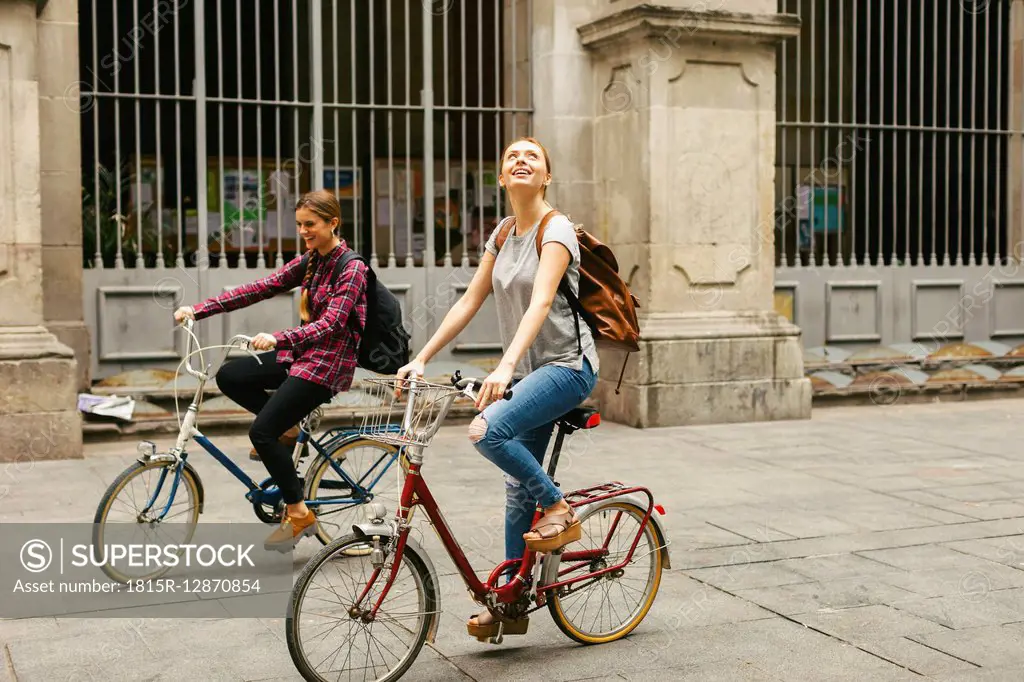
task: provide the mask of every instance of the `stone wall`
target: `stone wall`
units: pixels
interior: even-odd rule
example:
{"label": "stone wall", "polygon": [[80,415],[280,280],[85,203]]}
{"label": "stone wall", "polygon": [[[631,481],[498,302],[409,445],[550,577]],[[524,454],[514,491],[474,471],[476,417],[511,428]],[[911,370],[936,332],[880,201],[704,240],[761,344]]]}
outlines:
{"label": "stone wall", "polygon": [[[64,251],[50,251],[50,244],[77,243],[81,235],[43,236],[42,205],[43,166],[50,170],[68,162],[50,157],[54,145],[72,145],[72,159],[78,156],[78,122],[61,122],[75,133],[61,132],[56,140],[44,138],[41,129],[43,103],[38,55],[42,49],[37,29],[36,4],[27,0],[0,0],[0,382],[5,396],[0,401],[0,462],[81,457],[81,421],[75,399],[79,373],[73,352],[45,328],[44,270],[67,271],[57,289],[68,287],[67,282],[81,281],[81,257],[68,263],[59,263]],[[56,295],[54,301],[67,303],[66,307],[54,304],[62,316],[76,318],[74,299],[77,303],[77,321],[81,321],[81,285],[69,292]],[[81,201],[77,181],[74,192],[67,200]],[[57,82],[50,78],[44,85],[51,93]]]}
{"label": "stone wall", "polygon": [[80,390],[87,390],[89,385],[90,355],[90,337],[84,321],[82,301],[82,270],[81,165],[78,39],[78,0],[49,0],[37,22],[41,150],[41,203],[44,324],[59,340],[74,351],[78,365],[77,385]]}

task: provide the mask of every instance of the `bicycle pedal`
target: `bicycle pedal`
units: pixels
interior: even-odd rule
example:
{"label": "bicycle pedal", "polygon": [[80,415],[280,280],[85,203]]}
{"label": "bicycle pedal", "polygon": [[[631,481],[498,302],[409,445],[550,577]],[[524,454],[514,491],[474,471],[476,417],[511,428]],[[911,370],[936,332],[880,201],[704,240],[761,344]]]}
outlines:
{"label": "bicycle pedal", "polygon": [[475,638],[478,642],[483,643],[494,643],[495,636],[480,636]]}

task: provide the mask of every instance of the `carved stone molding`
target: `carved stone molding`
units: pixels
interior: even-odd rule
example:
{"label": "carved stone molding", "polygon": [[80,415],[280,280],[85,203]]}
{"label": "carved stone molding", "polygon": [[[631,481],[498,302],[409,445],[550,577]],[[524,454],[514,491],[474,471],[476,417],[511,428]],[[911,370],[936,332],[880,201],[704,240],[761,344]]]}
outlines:
{"label": "carved stone molding", "polygon": [[643,3],[619,10],[577,28],[583,46],[598,51],[645,39],[666,39],[674,44],[685,39],[732,39],[763,42],[774,42],[799,35],[800,21],[795,14],[758,14],[721,11],[701,11]]}

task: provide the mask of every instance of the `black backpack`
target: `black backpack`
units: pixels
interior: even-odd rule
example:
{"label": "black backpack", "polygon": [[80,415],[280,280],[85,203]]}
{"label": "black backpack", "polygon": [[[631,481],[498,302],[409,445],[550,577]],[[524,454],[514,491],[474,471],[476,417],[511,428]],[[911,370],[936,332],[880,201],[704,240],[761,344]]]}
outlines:
{"label": "black backpack", "polygon": [[[359,367],[381,374],[396,374],[399,369],[410,361],[410,336],[403,326],[401,306],[398,300],[388,288],[378,280],[375,273],[363,257],[354,250],[348,250],[339,260],[334,270],[332,279],[336,279],[341,271],[354,260],[359,260],[367,265],[367,307],[365,328],[361,330],[361,340],[358,352],[357,363]],[[350,316],[351,320],[358,326],[358,318]],[[302,266],[306,264],[308,256],[303,256]]]}

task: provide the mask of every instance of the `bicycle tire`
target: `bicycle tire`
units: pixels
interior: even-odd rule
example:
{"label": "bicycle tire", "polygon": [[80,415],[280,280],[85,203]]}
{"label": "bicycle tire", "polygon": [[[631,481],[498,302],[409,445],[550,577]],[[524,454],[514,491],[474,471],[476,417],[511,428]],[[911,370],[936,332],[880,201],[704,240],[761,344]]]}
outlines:
{"label": "bicycle tire", "polygon": [[[290,597],[286,617],[286,641],[291,659],[304,680],[311,682],[327,682],[328,678],[321,676],[310,664],[301,642],[301,610],[307,591],[321,567],[333,558],[356,561],[365,558],[362,552],[349,552],[349,546],[354,545],[366,546],[367,538],[354,534],[349,534],[328,544],[309,560],[297,578]],[[417,584],[417,592],[421,595],[424,614],[412,645],[396,666],[388,671],[384,677],[376,678],[375,682],[393,682],[405,674],[415,661],[424,644],[432,625],[432,620],[437,619],[438,597],[426,563],[419,555],[417,550],[407,544],[403,552],[402,561],[408,565]],[[394,590],[388,594],[394,596]]]}
{"label": "bicycle tire", "polygon": [[[319,493],[319,487],[325,473],[331,470],[330,462],[323,457],[317,457],[311,464],[305,475],[304,495],[306,500],[316,500]],[[327,455],[333,460],[349,451],[358,448],[374,448],[389,456],[395,454],[399,449],[395,446],[364,438],[356,438],[344,442],[330,451]],[[316,538],[325,546],[336,540],[327,529],[328,525],[319,522]],[[407,471],[409,463],[406,455],[402,454],[398,460],[402,467],[403,471]],[[335,513],[348,515],[361,505],[352,505],[349,509]],[[348,528],[344,529],[338,537],[343,537],[351,532],[350,523]],[[401,487],[396,488],[395,502],[396,507]],[[391,464],[385,476],[393,474],[390,470]]]}
{"label": "bicycle tire", "polygon": [[[134,477],[146,471],[173,467],[166,462],[142,462],[136,461],[115,478],[101,497],[93,522],[93,543],[96,548],[102,546],[109,514],[114,502],[118,495]],[[195,471],[187,463],[182,465],[181,476],[176,498],[183,484],[195,503],[186,522],[189,527],[186,542],[190,540],[198,523],[198,519],[203,502],[203,495],[201,483]],[[170,570],[171,565],[142,576],[128,576],[105,563],[100,568],[111,579],[123,584],[136,580],[150,580],[160,577]]]}
{"label": "bicycle tire", "polygon": [[[564,597],[558,588],[549,592],[547,602],[550,614],[555,623],[564,634],[575,641],[585,644],[600,644],[615,641],[624,637],[634,630],[646,616],[652,606],[660,586],[664,563],[662,551],[665,541],[654,522],[649,518],[641,530],[646,539],[652,561],[651,574],[642,600],[626,620],[602,632],[585,632],[567,616],[563,603]],[[596,514],[614,509],[626,512],[636,519],[638,528],[644,516],[645,510],[632,503],[614,499],[609,499],[595,505],[580,516],[581,525]],[[581,540],[564,547],[564,551],[572,551],[587,540],[585,535]],[[644,552],[644,543],[642,538],[637,545],[634,555],[635,562],[638,553]],[[628,537],[631,544],[636,532],[632,530]],[[549,555],[545,560],[552,558],[557,555]]]}

